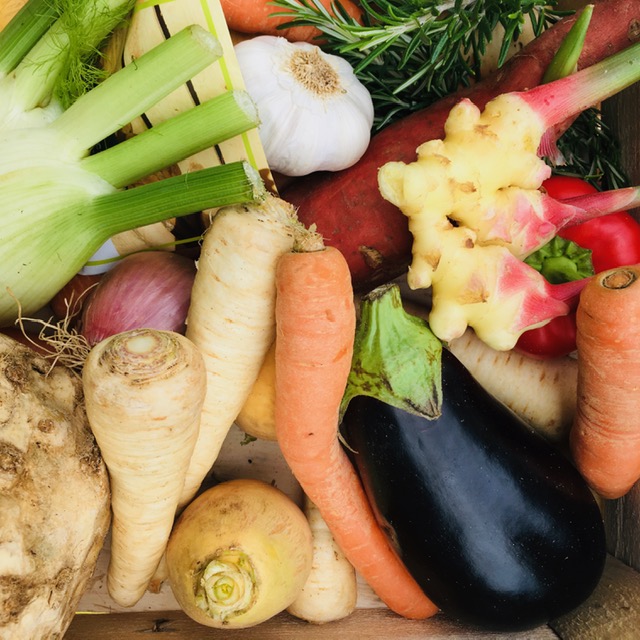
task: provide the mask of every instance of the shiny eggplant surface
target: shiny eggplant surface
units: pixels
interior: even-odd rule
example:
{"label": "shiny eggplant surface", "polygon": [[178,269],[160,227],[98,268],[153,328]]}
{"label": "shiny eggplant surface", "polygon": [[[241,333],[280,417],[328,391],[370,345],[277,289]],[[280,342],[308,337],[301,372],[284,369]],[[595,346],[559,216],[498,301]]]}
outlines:
{"label": "shiny eggplant surface", "polygon": [[381,523],[396,546],[406,566],[428,596],[450,617],[491,630],[524,630],[544,623],[575,608],[591,594],[602,573],[606,554],[604,531],[600,511],[587,485],[568,460],[483,389],[452,354],[444,350],[442,365],[443,400],[441,417],[429,421],[364,395],[351,399],[341,427],[370,500]]}

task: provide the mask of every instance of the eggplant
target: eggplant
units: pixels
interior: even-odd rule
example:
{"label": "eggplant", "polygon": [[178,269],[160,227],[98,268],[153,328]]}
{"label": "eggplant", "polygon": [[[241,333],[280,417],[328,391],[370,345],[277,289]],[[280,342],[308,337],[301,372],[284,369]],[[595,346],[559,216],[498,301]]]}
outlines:
{"label": "eggplant", "polygon": [[[606,555],[605,532],[600,509],[590,489],[569,459],[490,394],[475,379],[451,351],[436,351],[440,378],[435,382],[437,401],[426,411],[417,410],[406,394],[397,401],[388,393],[393,384],[387,379],[393,358],[386,356],[387,366],[375,365],[383,374],[382,392],[376,394],[371,361],[372,334],[384,335],[378,312],[364,311],[368,329],[358,338],[352,383],[348,388],[342,413],[341,433],[380,524],[408,569],[428,597],[449,617],[486,630],[513,632],[534,628],[574,609],[592,593],[602,575]],[[389,351],[405,349],[407,344],[398,345],[396,330]],[[405,378],[409,359],[400,357]],[[418,341],[410,336],[406,341],[410,347]]]}

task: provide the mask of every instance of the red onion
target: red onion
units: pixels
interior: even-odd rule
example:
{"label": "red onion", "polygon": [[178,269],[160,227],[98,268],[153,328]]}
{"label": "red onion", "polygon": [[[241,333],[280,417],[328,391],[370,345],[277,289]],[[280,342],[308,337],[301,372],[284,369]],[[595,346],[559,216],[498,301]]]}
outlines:
{"label": "red onion", "polygon": [[86,301],[95,285],[100,281],[102,274],[90,275],[77,274],[51,299],[49,305],[54,315],[58,320],[66,319],[72,327],[75,321],[82,311],[82,307]]}
{"label": "red onion", "polygon": [[140,328],[149,328],[173,331],[184,333],[186,320],[196,268],[194,261],[179,254],[163,251],[148,251],[127,256],[103,276],[83,307],[78,331],[93,345],[108,337],[124,331]]}

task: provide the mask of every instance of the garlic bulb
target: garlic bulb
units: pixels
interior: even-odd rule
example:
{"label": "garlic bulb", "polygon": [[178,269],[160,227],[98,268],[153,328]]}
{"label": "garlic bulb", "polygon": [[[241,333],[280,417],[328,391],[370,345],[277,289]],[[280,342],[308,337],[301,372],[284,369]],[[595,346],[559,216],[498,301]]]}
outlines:
{"label": "garlic bulb", "polygon": [[237,43],[235,50],[247,91],[256,103],[261,122],[258,130],[270,169],[288,176],[302,176],[319,170],[336,171],[351,166],[361,157],[369,144],[374,113],[372,100],[368,91],[356,77],[350,64],[341,57],[324,53],[318,46],[304,42],[290,42],[283,37],[264,35]]}

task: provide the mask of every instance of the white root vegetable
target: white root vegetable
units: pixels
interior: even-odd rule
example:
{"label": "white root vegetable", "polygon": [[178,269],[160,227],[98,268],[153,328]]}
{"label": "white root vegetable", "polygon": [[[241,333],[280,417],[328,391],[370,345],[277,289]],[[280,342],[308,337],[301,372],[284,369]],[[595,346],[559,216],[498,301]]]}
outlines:
{"label": "white root vegetable", "polygon": [[247,628],[258,624],[285,610],[299,594],[311,570],[313,555],[312,535],[308,522],[299,507],[284,493],[267,483],[249,479],[238,479],[221,483],[199,495],[183,512],[174,526],[165,556],[172,590],[181,608],[195,621],[206,626],[226,629]]}
{"label": "white root vegetable", "polygon": [[536,431],[550,441],[559,444],[566,444],[576,407],[577,374],[578,366],[577,361],[569,357],[547,360],[537,360],[513,351],[497,351],[489,347],[478,338],[473,331],[469,330],[447,346],[466,367],[484,388],[522,418]]}
{"label": "white root vegetable", "polygon": [[108,474],[86,419],[80,377],[67,368],[52,365],[29,348],[8,337],[0,335],[0,639],[5,640],[36,640],[62,638],[71,622],[79,599],[87,587],[108,530],[110,519]]}
{"label": "white root vegetable", "polygon": [[217,213],[205,234],[187,318],[186,336],[198,346],[203,355],[207,372],[207,391],[202,413],[199,438],[189,468],[180,505],[184,506],[191,500],[216,460],[227,434],[243,406],[257,377],[266,354],[275,337],[275,269],[279,257],[293,248],[293,229],[298,225],[293,206],[274,196],[267,196],[263,202],[223,208]]}
{"label": "white root vegetable", "polygon": [[111,477],[113,523],[107,583],[109,594],[121,606],[133,606],[144,593],[165,549],[172,527],[187,468],[197,439],[200,411],[204,400],[206,380],[203,359],[195,345],[178,333],[149,329],[137,329],[115,335],[102,341],[93,347],[84,365],[83,380],[88,418]]}
{"label": "white root vegetable", "polygon": [[[575,359],[568,357],[546,360],[538,360],[513,351],[499,351],[491,348],[478,338],[471,329],[446,345],[485,389],[523,419],[536,431],[551,442],[566,445],[576,408],[578,363]],[[403,304],[408,312],[428,320],[428,306],[404,299]]]}
{"label": "white root vegetable", "polygon": [[353,612],[356,606],[358,593],[356,573],[354,567],[350,564],[337,544],[315,504],[305,495],[304,512],[310,526],[313,537],[313,562],[310,574],[300,594],[286,610],[291,614],[312,623],[321,624],[345,618]]}

